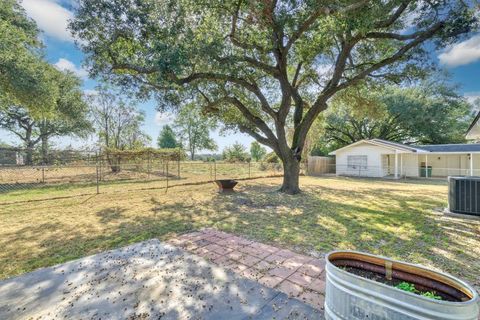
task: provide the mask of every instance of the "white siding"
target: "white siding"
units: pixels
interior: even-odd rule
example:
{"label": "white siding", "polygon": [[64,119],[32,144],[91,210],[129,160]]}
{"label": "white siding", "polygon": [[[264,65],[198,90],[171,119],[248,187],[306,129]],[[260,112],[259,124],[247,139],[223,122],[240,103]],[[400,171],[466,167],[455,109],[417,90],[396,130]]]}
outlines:
{"label": "white siding", "polygon": [[418,159],[422,157],[423,156],[418,154],[414,153],[416,154],[403,154],[402,157],[403,166],[401,176],[414,177],[419,177],[419,165],[420,163]]}
{"label": "white siding", "polygon": [[[374,145],[367,143],[361,143],[356,145],[347,147],[341,150],[336,150],[336,175],[343,175],[356,176],[379,177],[390,176],[394,175],[395,157],[395,153],[392,149]],[[470,165],[469,154],[456,154],[408,153],[398,153],[398,169],[399,177],[419,177],[421,164],[427,162],[432,168],[432,177],[443,177],[455,175],[470,175]],[[348,166],[348,156],[367,156],[367,169],[357,166],[354,168]],[[480,154],[473,154],[473,175],[480,176]],[[426,162],[426,156],[429,158]]]}
{"label": "white siding", "polygon": [[[362,143],[336,152],[336,171],[337,175],[358,175],[372,177],[383,177],[384,173],[382,167],[382,154],[393,152],[391,150],[366,143]],[[367,156],[367,170],[348,168],[348,155],[353,156]]]}
{"label": "white siding", "polygon": [[[432,166],[432,176],[443,177],[447,176],[460,175],[470,175],[470,162],[468,154],[428,154],[428,166]],[[480,175],[480,154],[473,154],[473,161],[474,175]],[[425,161],[425,155],[420,155],[419,158],[418,167]]]}

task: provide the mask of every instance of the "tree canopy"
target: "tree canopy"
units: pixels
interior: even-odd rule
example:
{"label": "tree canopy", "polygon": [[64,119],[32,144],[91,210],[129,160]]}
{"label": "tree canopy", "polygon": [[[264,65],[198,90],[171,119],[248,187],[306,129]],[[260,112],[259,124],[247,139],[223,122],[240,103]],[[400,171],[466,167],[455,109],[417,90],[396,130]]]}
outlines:
{"label": "tree canopy", "polygon": [[[258,141],[274,150],[284,164],[284,180],[281,190],[288,193],[299,192],[299,163],[309,130],[320,113],[327,109],[329,100],[339,92],[366,79],[370,81],[401,81],[407,78],[422,76],[431,69],[428,50],[423,45],[432,39],[431,47],[445,46],[455,41],[476,26],[473,9],[461,1],[433,1],[393,0],[382,1],[342,0],[313,1],[295,0],[246,1],[242,0],[82,0],[71,27],[85,53],[90,72],[135,91],[143,97],[155,95],[159,101],[159,108],[175,107],[186,100],[202,101],[203,109],[221,120],[225,125],[249,134]],[[286,132],[293,129],[292,139],[287,139]]]}
{"label": "tree canopy", "polygon": [[41,109],[41,106],[36,106],[42,101],[35,101],[30,105],[34,107],[33,110],[21,105],[9,105],[0,109],[0,127],[12,133],[21,140],[24,146],[27,150],[27,164],[32,164],[32,151],[40,142],[42,146],[42,158],[44,163],[48,163],[48,151],[50,138],[58,136],[70,136],[85,137],[91,130],[91,124],[88,117],[88,106],[84,99],[83,92],[81,86],[81,80],[70,72],[63,72],[56,70],[50,72],[55,75],[53,88],[59,93],[51,110],[45,111]]}
{"label": "tree canopy", "polygon": [[35,23],[27,17],[21,5],[15,0],[0,0],[0,108],[12,105],[21,105],[27,108],[32,112],[39,111],[45,112],[53,109],[58,97],[58,92],[55,83],[55,73],[52,66],[43,59],[43,45],[39,39],[39,31]]}
{"label": "tree canopy", "polygon": [[174,122],[174,128],[182,140],[186,141],[185,145],[189,152],[191,160],[194,160],[197,150],[207,150],[214,151],[218,148],[214,140],[210,136],[210,131],[215,129],[216,125],[214,120],[205,116],[195,103],[190,103],[180,110]]}
{"label": "tree canopy", "polygon": [[157,144],[159,148],[166,149],[171,149],[180,147],[180,145],[177,141],[175,133],[172,128],[172,127],[168,125],[164,125],[157,139]]}
{"label": "tree canopy", "polygon": [[223,159],[228,162],[239,162],[250,161],[249,156],[246,150],[245,146],[238,142],[236,142],[230,146],[227,147],[223,150],[222,155]]}
{"label": "tree canopy", "polygon": [[376,138],[410,144],[432,144],[461,143],[465,142],[465,133],[472,119],[471,105],[461,96],[457,93],[455,87],[449,86],[440,81],[427,81],[411,87],[401,88],[392,86],[373,90],[365,87],[353,88],[333,99],[331,108],[326,112],[324,121],[318,124],[322,128],[317,138],[317,145],[323,147],[324,153],[360,140]]}
{"label": "tree canopy", "polygon": [[149,143],[151,138],[143,132],[141,127],[145,118],[144,113],[139,110],[135,101],[127,99],[113,89],[101,84],[95,92],[89,97],[92,119],[100,145],[103,149],[125,150],[145,147]]}
{"label": "tree canopy", "polygon": [[250,150],[251,159],[254,161],[258,161],[262,160],[267,153],[266,148],[262,147],[257,141],[255,141],[251,143]]}

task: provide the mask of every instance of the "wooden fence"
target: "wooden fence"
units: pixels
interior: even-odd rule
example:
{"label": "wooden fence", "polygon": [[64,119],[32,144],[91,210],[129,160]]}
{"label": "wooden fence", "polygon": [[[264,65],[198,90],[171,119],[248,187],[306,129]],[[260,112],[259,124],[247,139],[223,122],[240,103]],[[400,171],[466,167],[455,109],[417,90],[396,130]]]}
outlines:
{"label": "wooden fence", "polygon": [[310,175],[314,175],[331,174],[335,173],[335,158],[331,157],[311,156],[308,157],[307,168],[307,174]]}

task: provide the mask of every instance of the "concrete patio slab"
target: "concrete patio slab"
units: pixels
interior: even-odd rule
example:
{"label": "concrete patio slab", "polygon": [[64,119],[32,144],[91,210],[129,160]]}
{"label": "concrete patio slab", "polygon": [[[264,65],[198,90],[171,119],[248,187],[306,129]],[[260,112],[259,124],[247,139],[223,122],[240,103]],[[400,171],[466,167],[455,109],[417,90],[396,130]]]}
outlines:
{"label": "concrete patio slab", "polygon": [[[151,240],[127,247],[99,254],[53,267],[41,269],[21,276],[0,282],[0,319],[174,319],[323,319],[322,313],[299,300],[295,300],[280,292],[207,261],[203,258],[168,244],[164,244],[157,240]],[[228,237],[223,234],[224,238],[210,235],[210,240],[219,241]],[[230,251],[211,246],[211,249],[224,253]],[[202,241],[206,245],[213,244]]]}

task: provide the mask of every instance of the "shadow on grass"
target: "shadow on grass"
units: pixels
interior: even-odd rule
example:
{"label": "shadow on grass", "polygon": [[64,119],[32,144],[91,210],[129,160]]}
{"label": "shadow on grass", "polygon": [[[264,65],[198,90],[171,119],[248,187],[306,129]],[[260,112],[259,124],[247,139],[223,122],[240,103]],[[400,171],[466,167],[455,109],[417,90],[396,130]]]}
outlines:
{"label": "shadow on grass", "polygon": [[[147,208],[143,215],[131,217],[128,210],[114,203],[96,213],[100,225],[105,227],[103,231],[83,232],[73,232],[67,222],[53,226],[48,224],[31,226],[19,230],[13,234],[6,234],[3,240],[6,250],[14,252],[17,240],[27,241],[42,238],[40,245],[42,250],[25,260],[13,261],[21,272],[29,271],[39,267],[52,265],[87,255],[153,238],[166,239],[177,234],[205,227],[211,227],[245,236],[263,242],[321,256],[330,250],[343,249],[359,250],[434,267],[461,277],[480,287],[480,258],[478,254],[480,223],[449,218],[434,213],[434,209],[445,205],[446,200],[435,191],[425,188],[418,192],[414,192],[394,181],[388,181],[388,188],[381,182],[375,182],[369,189],[345,190],[333,187],[334,180],[325,179],[323,185],[304,186],[302,194],[288,196],[277,192],[278,185],[258,184],[239,187],[239,191],[229,194],[216,194],[205,200],[186,199],[171,193],[167,201],[159,196],[149,196],[143,200]],[[43,238],[42,233],[51,232],[50,236]]]}

